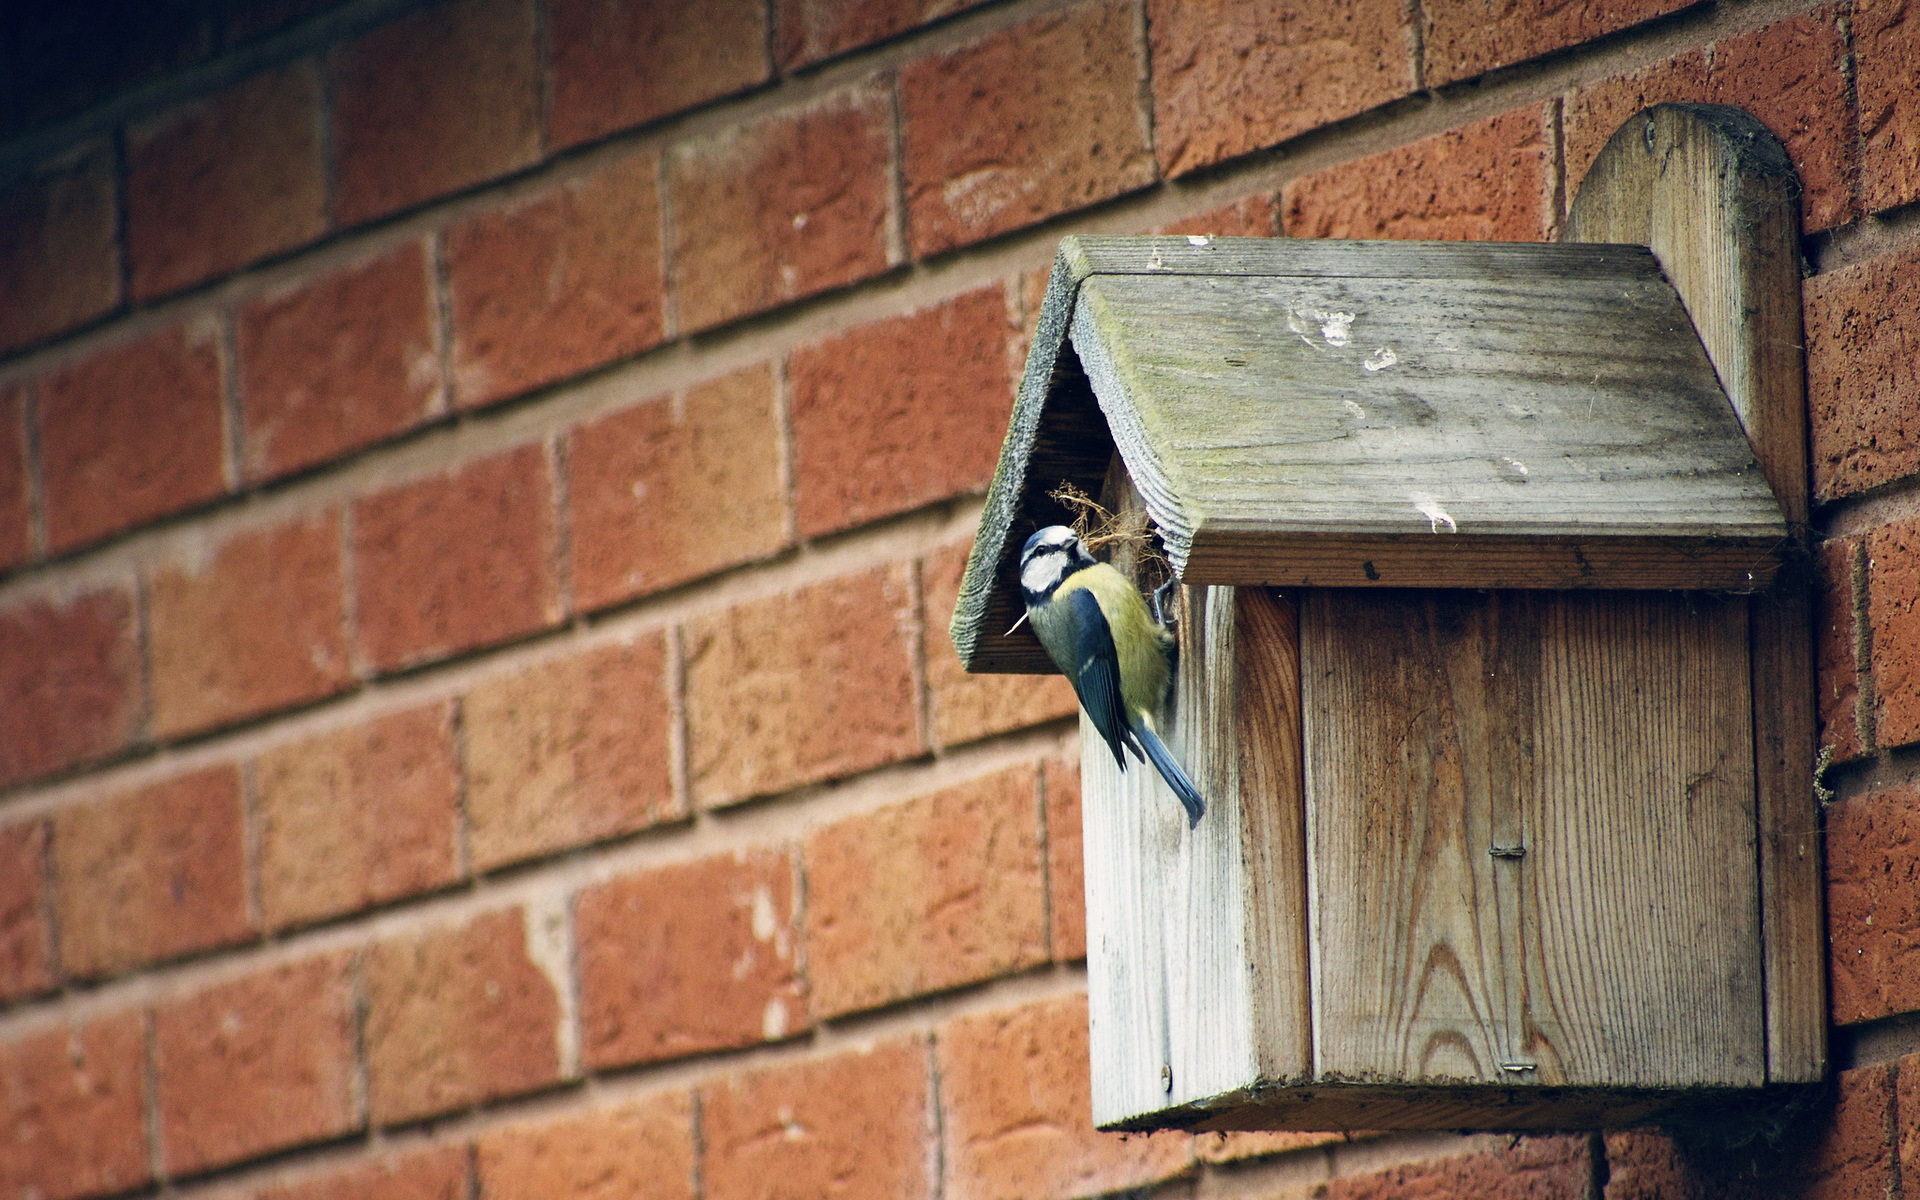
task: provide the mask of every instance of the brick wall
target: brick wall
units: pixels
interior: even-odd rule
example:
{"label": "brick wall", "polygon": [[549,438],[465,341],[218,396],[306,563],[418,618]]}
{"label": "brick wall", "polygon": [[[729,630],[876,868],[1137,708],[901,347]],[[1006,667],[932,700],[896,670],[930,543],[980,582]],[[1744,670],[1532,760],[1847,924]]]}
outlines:
{"label": "brick wall", "polygon": [[[350,0],[89,0],[9,6],[0,23],[0,1200],[160,1194],[242,1200],[1091,1196],[1136,1187],[1155,1197],[1920,1197],[1920,7],[1911,0],[1346,0],[1330,8],[1263,0]],[[1633,110],[1671,98],[1745,105],[1784,139],[1806,184],[1807,328],[1821,578],[1821,675],[1837,1084],[1826,1101],[1752,1140],[1714,1135],[1109,1137],[1088,1129],[1075,723],[1061,681],[962,675],[943,633],[1053,246],[1065,231],[1547,239],[1601,142]]]}

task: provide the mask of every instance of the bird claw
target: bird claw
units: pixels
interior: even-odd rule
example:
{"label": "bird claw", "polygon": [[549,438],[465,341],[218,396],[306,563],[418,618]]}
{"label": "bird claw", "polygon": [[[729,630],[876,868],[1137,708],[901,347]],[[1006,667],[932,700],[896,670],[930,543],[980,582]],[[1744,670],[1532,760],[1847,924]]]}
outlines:
{"label": "bird claw", "polygon": [[1170,576],[1151,593],[1151,606],[1156,622],[1164,628],[1172,629],[1177,622],[1169,614],[1167,599],[1179,583],[1178,576]]}

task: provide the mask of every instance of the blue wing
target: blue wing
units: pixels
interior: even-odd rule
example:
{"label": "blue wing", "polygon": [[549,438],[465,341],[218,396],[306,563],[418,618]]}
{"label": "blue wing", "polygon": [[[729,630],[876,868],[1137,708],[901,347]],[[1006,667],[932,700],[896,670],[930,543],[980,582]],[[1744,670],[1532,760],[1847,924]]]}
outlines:
{"label": "blue wing", "polygon": [[1078,675],[1072,681],[1083,708],[1123,770],[1126,764],[1122,749],[1129,745],[1139,756],[1140,750],[1126,717],[1116,649],[1109,624],[1093,592],[1078,587],[1065,598],[1072,607],[1072,627],[1076,641],[1074,661],[1080,664]]}

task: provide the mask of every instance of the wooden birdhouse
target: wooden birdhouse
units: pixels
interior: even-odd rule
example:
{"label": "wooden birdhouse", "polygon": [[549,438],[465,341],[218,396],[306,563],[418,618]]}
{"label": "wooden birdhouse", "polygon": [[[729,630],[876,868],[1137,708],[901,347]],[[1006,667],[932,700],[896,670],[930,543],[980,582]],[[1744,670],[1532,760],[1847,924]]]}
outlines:
{"label": "wooden birdhouse", "polygon": [[[1093,1099],[1096,1123],[1110,1129],[1594,1128],[1655,1120],[1693,1101],[1823,1078],[1826,1053],[1814,784],[1810,624],[1803,556],[1805,465],[1795,181],[1779,144],[1738,110],[1667,105],[1636,115],[1616,134],[1582,186],[1559,245],[1082,236],[1063,240],[951,631],[970,671],[1047,673],[1055,669],[1020,618],[1016,557],[1029,532],[1072,515],[1050,494],[1070,483],[1119,510],[1143,507],[1181,584],[1170,742],[1212,805],[1196,830],[1151,769],[1121,770],[1082,722]],[[1151,588],[1145,557],[1117,563]]]}

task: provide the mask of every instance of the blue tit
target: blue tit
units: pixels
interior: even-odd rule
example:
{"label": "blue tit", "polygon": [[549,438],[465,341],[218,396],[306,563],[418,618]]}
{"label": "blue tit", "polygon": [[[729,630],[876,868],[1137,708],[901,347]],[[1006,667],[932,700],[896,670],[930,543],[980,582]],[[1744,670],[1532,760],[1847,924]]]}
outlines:
{"label": "blue tit", "polygon": [[1020,577],[1027,615],[1048,654],[1073,685],[1084,710],[1124,771],[1127,767],[1123,747],[1142,761],[1151,761],[1186,809],[1191,828],[1204,814],[1204,799],[1155,731],[1155,719],[1164,706],[1171,682],[1174,639],[1151,615],[1137,588],[1115,568],[1094,558],[1071,529],[1057,525],[1040,529],[1029,538],[1022,552]]}

